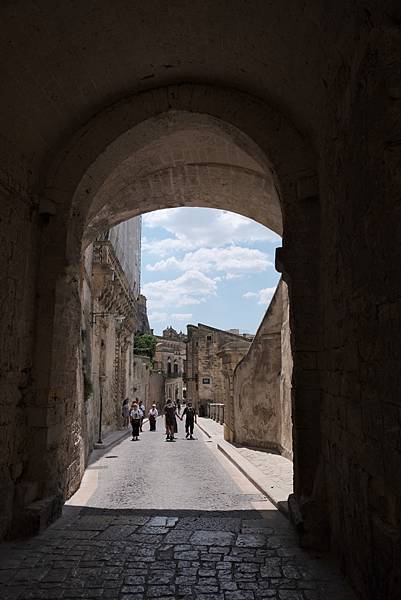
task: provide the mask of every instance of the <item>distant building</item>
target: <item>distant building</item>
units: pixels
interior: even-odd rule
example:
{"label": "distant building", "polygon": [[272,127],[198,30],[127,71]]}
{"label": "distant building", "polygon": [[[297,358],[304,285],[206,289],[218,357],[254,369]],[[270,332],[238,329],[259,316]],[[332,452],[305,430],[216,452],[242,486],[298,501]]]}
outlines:
{"label": "distant building", "polygon": [[225,403],[229,389],[229,385],[226,380],[228,372],[223,366],[222,357],[219,353],[230,345],[239,361],[246,353],[252,341],[237,333],[218,329],[202,324],[187,326],[188,335],[187,346],[187,363],[186,370],[187,398],[193,402],[201,415],[207,413],[207,404],[212,403]]}
{"label": "distant building", "polygon": [[186,397],[186,389],[183,378],[184,374],[186,357],[186,336],[182,332],[178,333],[171,327],[167,327],[163,332],[162,336],[157,337],[158,341],[156,349],[154,364],[154,369],[159,371],[159,373],[163,374],[165,383],[164,387],[165,399],[169,398],[175,401],[179,400],[182,402]]}

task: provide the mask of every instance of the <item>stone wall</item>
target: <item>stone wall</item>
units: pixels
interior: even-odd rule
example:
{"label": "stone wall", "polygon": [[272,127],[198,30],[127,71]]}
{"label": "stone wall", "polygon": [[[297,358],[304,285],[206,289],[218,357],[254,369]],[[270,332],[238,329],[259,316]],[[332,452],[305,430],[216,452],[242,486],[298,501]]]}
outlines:
{"label": "stone wall", "polygon": [[[322,371],[322,403],[323,459],[333,549],[341,556],[346,569],[363,598],[399,598],[401,582],[401,394],[400,346],[401,308],[401,221],[400,217],[401,161],[401,61],[399,28],[389,21],[384,28],[372,27],[350,74],[345,65],[335,81],[335,106],[326,140],[321,171],[322,229],[321,294],[323,298],[322,325],[325,352],[320,367]],[[330,140],[334,130],[340,131],[334,145]]]}
{"label": "stone wall", "polygon": [[161,411],[165,404],[165,379],[163,374],[154,370],[150,375],[149,390],[149,401],[150,405],[156,404],[159,411]]}
{"label": "stone wall", "polygon": [[[1,197],[2,283],[2,382],[1,463],[3,522],[11,523],[10,500],[23,523],[20,506],[51,494],[61,502],[79,475],[82,368],[79,355],[81,322],[78,277],[82,238],[91,242],[99,232],[131,216],[159,208],[183,205],[218,207],[242,213],[283,234],[283,248],[277,262],[288,285],[294,365],[292,379],[295,498],[302,517],[302,540],[313,545],[328,539],[362,598],[399,598],[401,553],[400,424],[400,191],[400,4],[393,1],[336,2],[326,11],[321,3],[244,3],[233,0],[229,8],[209,0],[160,12],[155,39],[156,4],[143,4],[139,18],[136,4],[123,1],[120,12],[113,3],[102,3],[91,19],[82,19],[80,3],[65,3],[30,11],[15,10],[14,3],[2,3],[2,55],[5,73],[0,115],[1,122],[0,155],[5,195]],[[24,436],[23,414],[27,417],[29,432]],[[40,224],[34,201],[40,202]]]}
{"label": "stone wall", "polygon": [[250,340],[243,339],[238,337],[238,339],[230,341],[223,346],[218,355],[221,360],[221,366],[224,377],[224,438],[230,442],[234,441],[235,416],[234,409],[234,373],[238,364],[248,351],[250,346]]}
{"label": "stone wall", "polygon": [[135,399],[142,400],[147,411],[150,409],[152,403],[150,390],[151,362],[149,358],[144,356],[134,355],[132,361],[132,355],[129,360],[132,364],[132,376],[128,384],[129,388],[128,397],[131,399]]}
{"label": "stone wall", "polygon": [[233,440],[239,444],[277,450],[288,458],[292,456],[291,388],[291,371],[292,361],[289,343],[288,298],[287,285],[281,280],[246,356],[241,360],[234,371],[233,392],[233,421],[234,431]]}
{"label": "stone wall", "polygon": [[288,290],[285,283],[281,280],[280,286],[282,286],[281,292],[282,298],[282,313],[281,336],[281,361],[280,384],[280,434],[278,441],[282,454],[288,458],[292,458],[293,454],[293,433],[292,410],[292,377],[293,363],[291,345],[291,335],[289,319],[289,305]]}
{"label": "stone wall", "polygon": [[198,324],[198,326],[188,325],[187,357],[187,398],[194,403],[201,414],[206,414],[207,403],[223,403],[227,400],[225,378],[220,353],[226,344],[239,341],[249,346],[250,342],[244,337],[202,324]]}
{"label": "stone wall", "polygon": [[21,477],[26,467],[29,452],[28,433],[28,426],[37,422],[32,385],[34,312],[35,306],[35,281],[37,254],[36,245],[39,237],[37,207],[33,201],[9,175],[3,187],[0,176],[0,338],[0,448],[0,538],[7,534],[12,520],[13,508],[17,511],[23,505],[35,500],[39,491],[35,485],[21,484]]}

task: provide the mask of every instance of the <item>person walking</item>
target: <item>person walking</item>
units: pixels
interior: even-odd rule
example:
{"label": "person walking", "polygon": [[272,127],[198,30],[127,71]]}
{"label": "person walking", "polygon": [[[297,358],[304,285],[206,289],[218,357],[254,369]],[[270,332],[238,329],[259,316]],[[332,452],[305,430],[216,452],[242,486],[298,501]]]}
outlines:
{"label": "person walking", "polygon": [[149,412],[149,417],[150,431],[156,431],[156,420],[158,416],[158,411],[155,403],[154,405],[153,403],[152,407]]}
{"label": "person walking", "polygon": [[143,400],[140,400],[139,403],[139,410],[141,411],[142,415],[140,425],[140,432],[144,431],[143,430],[142,425],[143,427],[143,422],[146,410],[145,407]]}
{"label": "person walking", "polygon": [[129,426],[129,419],[130,411],[129,402],[128,398],[125,398],[122,404],[122,412],[123,424],[123,428],[128,428]]}
{"label": "person walking", "polygon": [[192,404],[189,400],[183,412],[182,417],[183,419],[185,416],[185,423],[186,437],[188,440],[188,436],[192,441],[193,439],[194,423],[196,422],[197,418],[196,412],[194,407],[192,407]]}
{"label": "person walking", "polygon": [[131,406],[130,417],[131,424],[132,430],[132,441],[138,441],[139,437],[140,425],[142,413],[137,403],[133,402]]}
{"label": "person walking", "polygon": [[176,417],[182,418],[177,414],[176,406],[171,399],[168,399],[166,404],[164,408],[165,419],[166,433],[166,441],[175,441],[174,434],[178,431]]}

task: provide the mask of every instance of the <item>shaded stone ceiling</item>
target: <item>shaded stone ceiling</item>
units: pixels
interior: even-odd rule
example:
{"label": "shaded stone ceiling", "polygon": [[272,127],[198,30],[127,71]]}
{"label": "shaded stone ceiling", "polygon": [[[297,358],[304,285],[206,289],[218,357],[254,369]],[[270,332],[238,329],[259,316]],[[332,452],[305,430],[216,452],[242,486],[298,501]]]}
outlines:
{"label": "shaded stone ceiling", "polygon": [[[341,1],[330,7],[320,1],[292,3],[290,12],[286,3],[277,2],[233,0],[229,3],[213,0],[198,2],[149,0],[145,3],[130,0],[53,3],[27,1],[8,2],[2,9],[0,48],[2,59],[3,102],[0,120],[3,142],[24,150],[26,161],[35,170],[47,156],[51,156],[79,128],[95,114],[123,98],[139,91],[187,81],[243,90],[271,103],[312,138],[318,136],[320,122],[326,108],[326,86],[335,73],[334,66],[342,62],[349,69],[354,40],[347,33],[355,21],[367,19],[362,8]],[[17,157],[9,152],[11,169]],[[32,170],[26,176],[32,177]]]}

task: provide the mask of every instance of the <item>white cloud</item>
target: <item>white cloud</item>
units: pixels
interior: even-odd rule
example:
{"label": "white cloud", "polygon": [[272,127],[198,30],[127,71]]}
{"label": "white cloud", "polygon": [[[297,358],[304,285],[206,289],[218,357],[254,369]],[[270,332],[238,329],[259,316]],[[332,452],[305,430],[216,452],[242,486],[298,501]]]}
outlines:
{"label": "white cloud", "polygon": [[258,304],[267,306],[272,299],[276,289],[274,286],[269,288],[264,288],[256,292],[247,292],[243,294],[243,298],[248,299],[254,299],[252,298],[258,299]]}
{"label": "white cloud", "polygon": [[260,290],[259,293],[259,299],[258,303],[262,305],[268,305],[272,299],[276,289],[277,288],[273,287],[271,288],[265,288]]}
{"label": "white cloud", "polygon": [[191,321],[192,317],[192,313],[177,313],[159,312],[150,312],[148,315],[149,322],[152,328],[156,325],[162,324],[164,328],[167,324],[171,325],[175,328],[180,327],[185,323],[185,324]]}
{"label": "white cloud", "polygon": [[[149,315],[153,314],[153,321],[155,313],[159,319],[161,314],[165,314],[169,307],[176,308],[199,304],[205,301],[208,297],[216,295],[217,288],[217,284],[215,280],[208,277],[199,271],[191,270],[172,280],[161,280],[154,282],[149,282],[143,286],[142,293],[146,296],[149,309]],[[186,313],[173,313],[177,315]],[[152,317],[150,316],[150,320],[152,323]]]}
{"label": "white cloud", "polygon": [[226,279],[231,279],[245,273],[264,271],[273,265],[267,254],[257,249],[237,246],[230,246],[226,248],[201,248],[193,252],[185,254],[182,258],[172,257],[162,260],[152,265],[147,265],[146,269],[150,271],[175,270],[196,270],[200,272],[210,272],[214,271],[227,272]]}
{"label": "white cloud", "polygon": [[173,253],[192,250],[203,247],[222,247],[229,244],[250,243],[259,241],[272,242],[277,242],[279,237],[261,224],[238,214],[215,209],[197,208],[177,208],[173,209],[166,209],[149,213],[143,216],[143,223],[144,229],[148,228],[152,229],[160,227],[168,231],[173,237],[152,241],[145,239],[143,243],[143,249],[148,252],[161,257],[167,256]]}

